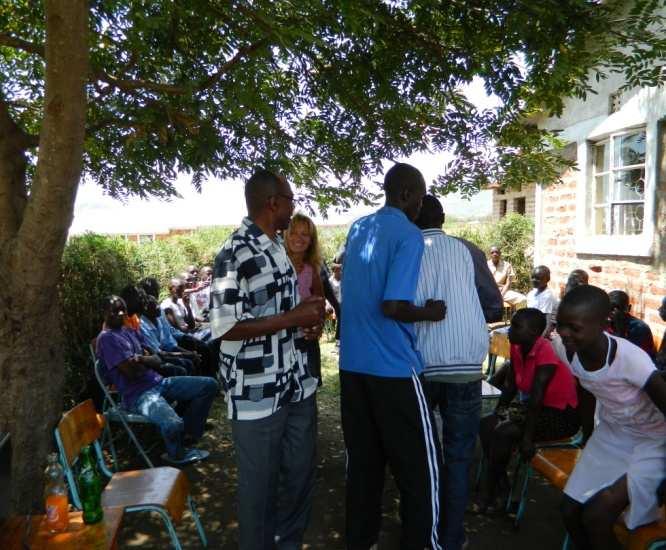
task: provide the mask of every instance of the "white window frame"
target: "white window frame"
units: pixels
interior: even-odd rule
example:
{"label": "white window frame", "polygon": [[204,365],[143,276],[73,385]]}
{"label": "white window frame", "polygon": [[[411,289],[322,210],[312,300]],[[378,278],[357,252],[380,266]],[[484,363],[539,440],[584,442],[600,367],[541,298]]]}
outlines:
{"label": "white window frame", "polygon": [[[614,175],[618,172],[643,169],[647,178],[648,167],[645,162],[632,165],[624,165],[619,168],[615,166],[615,152],[614,141],[623,136],[635,134],[641,132],[645,133],[645,146],[647,154],[647,133],[645,127],[639,127],[610,134],[607,138],[592,142],[590,146],[592,151],[592,165],[590,185],[592,199],[586,207],[590,218],[587,228],[591,236],[605,236],[622,237],[627,236],[618,233],[602,234],[592,233],[595,222],[596,211],[599,207],[606,209],[605,216],[605,224],[607,228],[613,228],[613,205],[642,205],[644,210],[643,221],[643,230],[645,226],[645,181],[642,199],[623,200],[606,199],[605,202],[596,202],[598,177],[609,176],[609,183],[615,191]],[[609,149],[609,165],[606,170],[597,171],[596,160],[596,149],[601,145],[607,145]],[[641,233],[633,235],[642,235],[643,231]]]}
{"label": "white window frame", "polygon": [[[577,208],[575,250],[577,254],[585,254],[611,256],[649,257],[653,256],[655,231],[654,222],[656,187],[658,172],[658,149],[659,145],[658,120],[653,120],[646,123],[630,125],[620,128],[604,128],[604,132],[592,132],[578,146],[579,167],[583,168],[579,174],[577,188],[577,203],[583,208]],[[589,190],[595,191],[594,170],[594,157],[596,145],[613,137],[635,132],[644,129],[646,134],[644,206],[643,232],[635,235],[598,235],[592,234],[588,225],[588,211],[590,214],[589,223],[593,223],[592,212],[596,195]]]}

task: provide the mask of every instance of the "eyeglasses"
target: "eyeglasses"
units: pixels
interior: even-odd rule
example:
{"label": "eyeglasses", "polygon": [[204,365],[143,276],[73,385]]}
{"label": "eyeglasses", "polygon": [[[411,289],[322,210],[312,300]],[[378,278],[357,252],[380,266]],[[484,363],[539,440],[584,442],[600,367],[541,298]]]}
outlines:
{"label": "eyeglasses", "polygon": [[289,195],[277,193],[273,196],[281,197],[287,200],[292,204],[294,204],[296,200],[296,199],[294,195]]}

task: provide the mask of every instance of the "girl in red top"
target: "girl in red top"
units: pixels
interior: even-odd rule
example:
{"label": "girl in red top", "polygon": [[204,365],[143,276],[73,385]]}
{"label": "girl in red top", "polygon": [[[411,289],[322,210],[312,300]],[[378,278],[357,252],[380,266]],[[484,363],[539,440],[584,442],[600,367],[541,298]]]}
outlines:
{"label": "girl in red top", "polygon": [[499,403],[494,414],[483,419],[481,425],[481,437],[488,466],[487,481],[484,500],[481,505],[486,511],[497,506],[496,494],[498,486],[508,486],[506,468],[516,446],[525,460],[530,460],[535,452],[535,442],[552,441],[571,437],[579,431],[580,423],[577,408],[578,403],[576,382],[569,367],[558,358],[549,341],[541,336],[546,328],[546,316],[538,309],[526,308],[518,311],[512,318],[509,333],[511,345],[511,360]]}

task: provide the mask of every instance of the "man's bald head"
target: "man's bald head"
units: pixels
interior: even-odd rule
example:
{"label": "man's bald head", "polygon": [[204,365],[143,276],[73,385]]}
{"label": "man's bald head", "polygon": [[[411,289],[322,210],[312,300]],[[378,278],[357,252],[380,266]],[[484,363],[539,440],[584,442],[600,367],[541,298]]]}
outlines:
{"label": "man's bald head", "polygon": [[269,170],[264,169],[260,169],[252,175],[245,185],[245,197],[247,209],[250,216],[256,215],[262,211],[270,197],[280,194],[280,185],[285,183],[285,179]]}
{"label": "man's bald head", "polygon": [[400,195],[406,190],[413,191],[422,187],[425,191],[425,181],[420,171],[413,166],[405,163],[396,163],[386,174],[384,180],[384,190],[386,195],[387,201],[393,201],[399,199]]}
{"label": "man's bald head", "polygon": [[408,218],[413,221],[417,218],[421,207],[421,203],[426,191],[425,181],[420,171],[413,166],[403,163],[396,164],[386,173],[384,181],[384,187],[386,198],[386,205],[403,211]]}

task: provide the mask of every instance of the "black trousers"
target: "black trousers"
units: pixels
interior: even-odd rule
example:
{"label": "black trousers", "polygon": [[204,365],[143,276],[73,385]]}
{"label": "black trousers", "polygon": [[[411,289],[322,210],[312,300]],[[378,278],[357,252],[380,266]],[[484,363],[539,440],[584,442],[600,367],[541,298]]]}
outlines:
{"label": "black trousers", "polygon": [[368,550],[378,539],[381,521],[381,506],[386,464],[390,468],[400,492],[400,512],[402,523],[401,550],[439,549],[438,526],[440,511],[440,488],[441,454],[438,441],[433,428],[433,417],[428,407],[420,378],[415,375],[410,378],[390,378],[340,371],[342,424],[347,455],[346,506],[346,542],[348,550]]}

